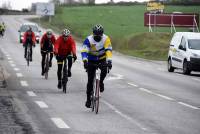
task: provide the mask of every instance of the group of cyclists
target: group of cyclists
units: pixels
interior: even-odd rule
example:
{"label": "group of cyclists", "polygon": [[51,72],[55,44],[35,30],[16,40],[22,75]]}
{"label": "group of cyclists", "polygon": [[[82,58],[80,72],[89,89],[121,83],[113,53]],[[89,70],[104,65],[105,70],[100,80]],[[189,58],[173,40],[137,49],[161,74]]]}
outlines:
{"label": "group of cyclists", "polygon": [[[94,26],[92,30],[93,34],[92,34],[87,37],[83,43],[81,53],[82,58],[84,67],[86,69],[88,77],[86,95],[87,93],[87,99],[85,105],[88,108],[92,107],[91,106],[91,96],[90,98],[93,88],[93,80],[95,76],[95,73],[96,69],[95,65],[98,64],[100,65],[99,68],[101,70],[100,79],[100,92],[104,92],[104,80],[106,76],[108,71],[107,70],[112,68],[112,47],[110,39],[107,35],[104,34],[104,29],[102,25],[98,24]],[[50,53],[49,66],[51,68],[52,64],[53,55],[55,55],[57,62],[58,69],[57,70],[58,85],[57,86],[60,90],[62,87],[62,73],[63,63],[66,59],[68,62],[68,73],[67,71],[68,77],[72,76],[71,70],[73,62],[73,58],[75,62],[77,58],[76,49],[76,44],[70,32],[70,30],[66,29],[63,30],[61,35],[56,39],[55,35],[51,29],[48,29],[44,34],[41,39],[40,44],[42,60],[41,62],[42,70],[41,75],[43,76],[45,72],[44,66],[45,62],[45,58],[48,52]],[[23,47],[24,45],[25,49],[24,57],[26,57],[27,49],[27,43],[33,44],[31,46],[31,60],[29,61],[32,61],[32,46],[34,47],[36,43],[36,40],[35,35],[31,28],[29,28],[24,34]]]}
{"label": "group of cyclists", "polygon": [[4,22],[3,22],[1,23],[0,24],[0,36],[4,36],[4,34],[6,27]]}

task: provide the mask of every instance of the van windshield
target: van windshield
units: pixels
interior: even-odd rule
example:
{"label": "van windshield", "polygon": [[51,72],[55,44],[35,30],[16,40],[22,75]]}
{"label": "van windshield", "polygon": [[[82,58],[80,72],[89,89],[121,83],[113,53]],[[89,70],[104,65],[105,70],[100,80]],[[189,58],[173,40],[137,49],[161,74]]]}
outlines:
{"label": "van windshield", "polygon": [[30,26],[32,29],[32,31],[37,32],[38,31],[38,27],[34,25],[23,25],[20,30],[22,32],[26,32],[29,28]]}
{"label": "van windshield", "polygon": [[189,49],[200,50],[200,39],[191,39],[193,40],[188,40],[188,45]]}

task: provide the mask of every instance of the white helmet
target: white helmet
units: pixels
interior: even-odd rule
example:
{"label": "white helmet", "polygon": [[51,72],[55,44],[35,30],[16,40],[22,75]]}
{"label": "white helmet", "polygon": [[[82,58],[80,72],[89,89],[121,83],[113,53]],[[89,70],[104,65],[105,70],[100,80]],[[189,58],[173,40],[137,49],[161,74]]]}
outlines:
{"label": "white helmet", "polygon": [[62,35],[67,37],[68,36],[70,35],[70,30],[66,29],[64,29],[62,33]]}

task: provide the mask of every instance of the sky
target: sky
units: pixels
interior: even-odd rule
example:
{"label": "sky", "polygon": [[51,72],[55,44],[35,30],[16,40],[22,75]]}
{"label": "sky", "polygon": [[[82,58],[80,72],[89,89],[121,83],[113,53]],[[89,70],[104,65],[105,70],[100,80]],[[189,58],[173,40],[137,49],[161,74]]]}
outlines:
{"label": "sky", "polygon": [[[40,2],[47,2],[50,0],[0,0],[0,6],[2,6],[2,3],[8,2],[10,1],[12,8],[12,9],[21,10],[23,8],[27,8],[31,7],[31,3]],[[114,2],[125,1],[136,1],[140,2],[147,1],[149,0],[114,0]],[[96,0],[96,3],[105,3],[111,0]]]}

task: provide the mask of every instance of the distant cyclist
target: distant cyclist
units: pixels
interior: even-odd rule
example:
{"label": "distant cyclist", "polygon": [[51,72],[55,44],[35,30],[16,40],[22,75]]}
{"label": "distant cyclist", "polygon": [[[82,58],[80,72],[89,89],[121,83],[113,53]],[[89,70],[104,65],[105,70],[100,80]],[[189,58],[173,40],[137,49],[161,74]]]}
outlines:
{"label": "distant cyclist", "polygon": [[100,64],[100,68],[101,72],[100,77],[100,92],[103,92],[104,90],[104,84],[103,82],[107,74],[107,66],[110,70],[112,67],[112,47],[110,39],[107,35],[104,34],[104,30],[102,25],[98,24],[93,27],[93,34],[89,36],[85,39],[81,53],[83,62],[84,63],[84,67],[87,71],[88,75],[87,90],[87,100],[85,106],[88,108],[90,108],[91,104],[91,98],[90,98],[92,90],[93,90],[93,81],[95,74],[96,68],[95,64]]}
{"label": "distant cyclist", "polygon": [[42,72],[41,75],[44,75],[45,71],[44,67],[45,63],[45,59],[48,51],[50,54],[49,67],[53,66],[52,65],[53,51],[53,47],[55,43],[56,39],[51,29],[47,29],[46,33],[42,36],[40,43],[41,50],[42,60],[41,64],[42,68]]}
{"label": "distant cyclist", "polygon": [[27,51],[27,47],[28,43],[31,44],[30,47],[30,53],[31,57],[30,55],[30,61],[32,61],[32,46],[35,47],[36,42],[36,38],[34,32],[33,32],[31,27],[29,27],[27,31],[24,33],[23,38],[24,36],[23,43],[23,47],[25,47],[24,59],[25,57],[26,59]]}
{"label": "distant cyclist", "polygon": [[3,36],[4,35],[5,27],[3,22],[1,25],[0,23],[0,35]]}
{"label": "distant cyclist", "polygon": [[64,29],[62,33],[62,35],[60,35],[56,41],[54,48],[54,52],[56,56],[58,67],[57,74],[58,80],[58,84],[57,86],[60,90],[62,87],[62,73],[63,63],[67,58],[68,62],[68,77],[71,77],[72,58],[74,58],[75,61],[77,59],[76,52],[76,45],[74,40],[70,34],[70,31],[68,29]]}

